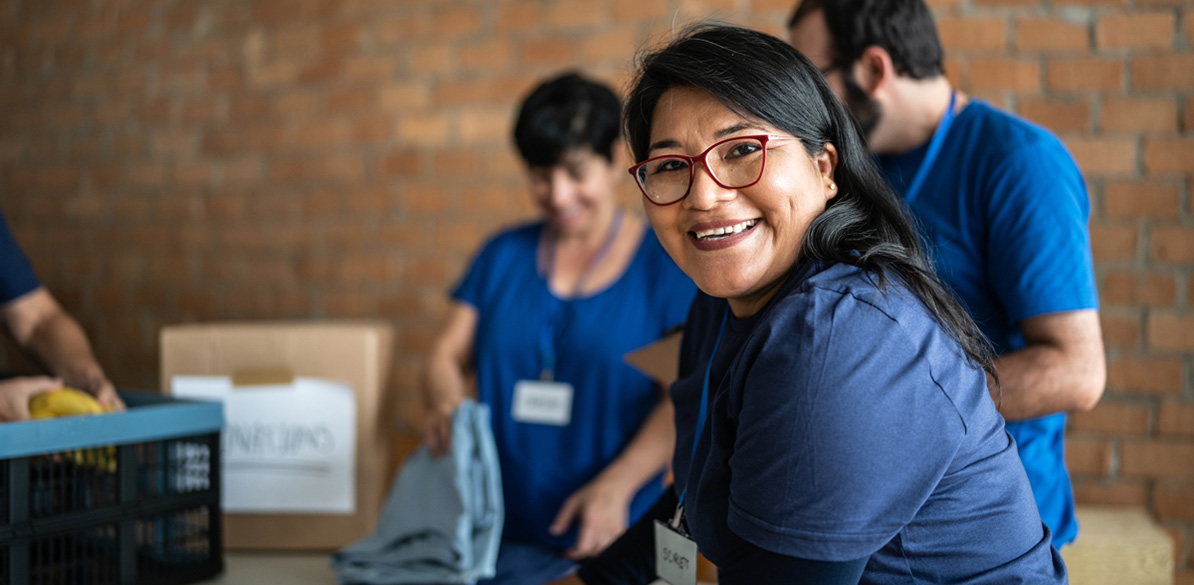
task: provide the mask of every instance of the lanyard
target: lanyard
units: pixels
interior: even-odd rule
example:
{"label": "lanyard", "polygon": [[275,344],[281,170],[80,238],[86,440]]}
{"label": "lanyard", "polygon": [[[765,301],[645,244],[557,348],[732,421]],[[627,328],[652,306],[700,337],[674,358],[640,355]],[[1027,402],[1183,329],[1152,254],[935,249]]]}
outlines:
{"label": "lanyard", "polygon": [[904,197],[907,204],[911,204],[917,196],[927,177],[929,171],[940,151],[946,135],[955,117],[954,112],[956,100],[956,90],[952,90],[949,105],[941,121],[934,132],[925,155],[912,182],[906,192]]}
{"label": "lanyard", "polygon": [[[727,304],[709,360],[703,380],[697,424],[693,439],[692,449],[690,455],[689,472],[690,476],[698,442],[703,433],[706,421],[710,378],[712,366],[722,337],[729,312],[729,308]],[[672,521],[672,528],[678,528],[683,513],[686,491],[687,493],[687,482],[679,497],[676,513]]]}
{"label": "lanyard", "polygon": [[[588,260],[569,295],[561,302],[556,305],[555,310],[550,313],[547,326],[540,334],[541,372],[540,380],[551,381],[554,377],[556,362],[555,346],[571,318],[572,314],[572,303],[576,294],[580,292],[597,266],[611,250],[618,234],[623,220],[623,211],[619,209],[612,220],[604,239],[600,246]],[[545,247],[543,255],[544,271],[549,290],[554,270],[557,242],[552,237]]]}

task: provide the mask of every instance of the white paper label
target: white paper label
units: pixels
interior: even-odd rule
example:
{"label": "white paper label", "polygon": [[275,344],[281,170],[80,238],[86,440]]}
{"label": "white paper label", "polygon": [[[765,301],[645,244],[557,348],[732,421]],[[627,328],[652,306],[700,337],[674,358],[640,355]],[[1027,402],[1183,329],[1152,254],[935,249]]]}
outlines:
{"label": "white paper label", "polygon": [[662,522],[656,520],[654,529],[656,569],[657,576],[671,585],[697,585],[697,561],[698,547],[694,541],[678,533]]}
{"label": "white paper label", "polygon": [[571,384],[560,382],[551,382],[528,380],[521,380],[516,383],[514,389],[513,419],[520,422],[561,426],[567,426],[570,421],[573,388]]}

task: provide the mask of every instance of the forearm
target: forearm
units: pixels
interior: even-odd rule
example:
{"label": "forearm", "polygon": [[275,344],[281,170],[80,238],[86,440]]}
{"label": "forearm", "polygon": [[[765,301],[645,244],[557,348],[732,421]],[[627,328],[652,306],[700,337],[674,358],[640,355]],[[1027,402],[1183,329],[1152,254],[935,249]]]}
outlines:
{"label": "forearm", "polygon": [[84,389],[96,388],[107,381],[107,377],[96,359],[82,327],[72,318],[62,311],[57,311],[44,318],[31,329],[22,343],[36,358],[50,374],[62,378],[67,385]]}
{"label": "forearm", "polygon": [[619,456],[604,469],[595,480],[622,486],[631,496],[645,483],[660,472],[669,462],[673,452],[675,439],[673,406],[670,399],[664,398],[651,412],[635,436]]}
{"label": "forearm", "polygon": [[1010,422],[1036,418],[1060,412],[1091,409],[1101,395],[1105,375],[1103,362],[1091,363],[1068,356],[1065,352],[1051,346],[1031,345],[1023,349],[1005,355],[996,360],[996,368],[1000,378],[1000,388],[992,390],[992,396],[1000,406],[1000,413]]}

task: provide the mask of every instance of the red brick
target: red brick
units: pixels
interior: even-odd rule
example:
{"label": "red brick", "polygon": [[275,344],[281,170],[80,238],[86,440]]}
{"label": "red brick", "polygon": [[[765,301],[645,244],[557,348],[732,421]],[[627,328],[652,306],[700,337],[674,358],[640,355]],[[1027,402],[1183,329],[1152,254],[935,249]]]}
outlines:
{"label": "red brick", "polygon": [[460,51],[460,61],[462,66],[468,69],[489,70],[503,68],[511,65],[514,61],[514,51],[511,42],[505,38],[501,38],[462,47]]}
{"label": "red brick", "polygon": [[1104,440],[1072,437],[1067,438],[1065,454],[1066,464],[1072,474],[1076,476],[1084,476],[1105,477],[1110,473],[1112,448],[1110,443]]}
{"label": "red brick", "polygon": [[1128,6],[1128,0],[1060,0],[1059,5],[1063,6],[1068,5],[1091,6],[1106,6],[1111,5]]}
{"label": "red brick", "polygon": [[441,114],[406,115],[398,123],[397,137],[401,140],[419,144],[436,146],[448,143],[449,124],[447,117]]}
{"label": "red brick", "polygon": [[1040,89],[1040,65],[1035,61],[1031,61],[1004,59],[972,59],[969,68],[970,87],[976,91],[991,90],[1021,92],[1034,92]]}
{"label": "red brick", "polygon": [[474,152],[447,151],[434,154],[432,161],[432,172],[440,177],[471,176],[480,174],[482,167],[482,157]]}
{"label": "red brick", "polygon": [[[1149,139],[1144,142],[1144,166],[1146,171],[1151,174],[1177,174],[1194,175],[1194,138],[1176,138],[1172,139]],[[1193,72],[1190,77],[1194,77]]]}
{"label": "red brick", "polygon": [[633,56],[636,45],[634,31],[626,28],[617,29],[589,36],[582,44],[581,51],[585,62],[608,60],[614,60],[626,63]]}
{"label": "red brick", "polygon": [[1194,478],[1194,443],[1125,441],[1121,448],[1121,471],[1124,475],[1163,478]]}
{"label": "red brick", "polygon": [[1100,314],[1101,327],[1103,334],[1104,342],[1108,348],[1123,349],[1139,348],[1142,337],[1142,323],[1141,316],[1135,311],[1130,312],[1102,310]]}
{"label": "red brick", "polygon": [[413,149],[403,149],[403,150],[392,154],[384,155],[381,160],[380,167],[381,172],[385,175],[396,175],[406,177],[414,177],[419,173],[420,163],[420,158],[417,151]]}
{"label": "red brick", "polygon": [[1096,25],[1096,44],[1100,49],[1113,48],[1165,48],[1173,45],[1173,34],[1175,21],[1172,13],[1137,13],[1104,17],[1099,19]]}
{"label": "red brick", "polygon": [[960,50],[996,50],[1005,49],[1007,45],[1007,24],[1004,19],[984,18],[943,18],[936,21],[940,39],[946,51],[950,52]]}
{"label": "red brick", "polygon": [[605,3],[588,0],[556,0],[549,8],[545,24],[553,29],[564,29],[586,27],[590,27],[601,24],[607,20]]}
{"label": "red brick", "polygon": [[1151,250],[1152,256],[1161,262],[1171,262],[1188,264],[1194,262],[1194,228],[1187,228],[1178,226],[1154,227],[1151,233]]}
{"label": "red brick", "polygon": [[450,105],[488,103],[492,101],[491,81],[487,79],[461,81],[447,80],[440,83],[436,91],[435,103],[439,105]]}
{"label": "red brick", "polygon": [[379,92],[379,107],[386,112],[407,112],[430,105],[432,92],[428,84],[416,83],[401,83],[389,85]]}
{"label": "red brick", "polygon": [[1091,128],[1091,106],[1088,100],[1058,100],[1043,98],[1026,98],[1019,101],[1018,112],[1021,116],[1059,133],[1074,132],[1088,132]]}
{"label": "red brick", "polygon": [[1153,510],[1162,521],[1174,521],[1174,519],[1181,519],[1181,521],[1194,521],[1194,481],[1163,481],[1158,483],[1156,487],[1152,489],[1152,498]]}
{"label": "red brick", "polygon": [[1188,44],[1194,45],[1194,13],[1190,12],[1186,12],[1183,16],[1182,21],[1182,28]]}
{"label": "red brick", "polygon": [[1070,138],[1065,140],[1066,144],[1084,175],[1088,177],[1109,176],[1119,176],[1133,174],[1137,171],[1137,144],[1134,138]]}
{"label": "red brick", "polygon": [[1090,44],[1088,27],[1083,24],[1074,24],[1061,20],[1049,18],[1025,18],[1015,20],[1015,48],[1021,51],[1082,51],[1087,50]]}
{"label": "red brick", "polygon": [[476,33],[481,30],[482,21],[480,11],[473,7],[465,7],[457,8],[453,7],[435,13],[434,22],[435,36],[444,40],[468,36]]}
{"label": "red brick", "polygon": [[1100,115],[1100,126],[1105,131],[1120,131],[1136,133],[1145,132],[1171,132],[1177,130],[1177,104],[1172,98],[1160,98],[1150,99],[1108,98],[1102,103]]}
{"label": "red brick", "polygon": [[1109,362],[1107,386],[1113,390],[1141,394],[1178,394],[1183,386],[1183,365],[1181,360],[1170,358],[1148,358],[1122,357]]}
{"label": "red brick", "polygon": [[536,39],[528,41],[522,46],[521,59],[523,64],[533,66],[539,65],[566,66],[572,63],[575,59],[578,51],[576,46],[573,42],[559,38],[549,38],[547,39]]}
{"label": "red brick", "polygon": [[438,75],[452,67],[454,57],[450,46],[436,45],[412,50],[407,61],[407,68],[413,73]]}
{"label": "red brick", "polygon": [[1194,87],[1194,54],[1170,54],[1168,55],[1147,56],[1133,57],[1130,70],[1133,89],[1190,89]]}
{"label": "red brick", "polygon": [[507,140],[510,129],[510,114],[504,110],[496,111],[486,110],[468,112],[461,114],[459,122],[459,138],[469,143],[489,141],[498,142]]}
{"label": "red brick", "polygon": [[1177,278],[1172,274],[1128,272],[1113,271],[1105,275],[1100,293],[1101,300],[1105,303],[1132,305],[1157,306],[1173,306],[1177,298]]}
{"label": "red brick", "polygon": [[660,19],[666,17],[669,12],[669,4],[664,2],[645,2],[641,0],[613,0],[613,14],[616,21],[621,24],[638,21],[648,21]]}
{"label": "red brick", "polygon": [[1072,413],[1069,420],[1069,426],[1074,432],[1095,433],[1105,433],[1117,435],[1142,435],[1149,432],[1149,422],[1152,415],[1151,406],[1121,402],[1105,398],[1093,409],[1089,411]]}
{"label": "red brick", "polygon": [[1182,130],[1188,132],[1194,130],[1194,97],[1189,97],[1184,100]]}
{"label": "red brick", "polygon": [[1108,482],[1096,480],[1077,480],[1073,485],[1075,500],[1080,505],[1121,506],[1145,506],[1147,502],[1147,493],[1146,486],[1143,482],[1123,481]]}
{"label": "red brick", "polygon": [[1194,350],[1194,313],[1182,313],[1171,311],[1155,311],[1150,313],[1147,321],[1148,343],[1151,348],[1165,350],[1189,351]]}
{"label": "red brick", "polygon": [[324,33],[323,38],[325,47],[328,51],[333,53],[351,50],[356,48],[359,42],[360,36],[360,27],[354,24],[350,25],[337,25],[329,26]]}
{"label": "red brick", "polygon": [[1194,437],[1194,404],[1169,401],[1161,405],[1158,418],[1158,431],[1161,436],[1172,435],[1186,437]]}
{"label": "red brick", "polygon": [[1047,70],[1048,88],[1054,91],[1117,90],[1123,88],[1124,70],[1123,62],[1117,59],[1089,58],[1075,58],[1073,59],[1050,59]]}
{"label": "red brick", "polygon": [[523,1],[519,2],[502,3],[498,10],[497,32],[506,33],[513,31],[531,30],[541,26],[543,18],[541,3],[537,1]]}
{"label": "red brick", "polygon": [[1179,186],[1175,184],[1137,181],[1116,181],[1105,183],[1103,195],[1105,213],[1108,217],[1139,218],[1176,218],[1180,210]]}

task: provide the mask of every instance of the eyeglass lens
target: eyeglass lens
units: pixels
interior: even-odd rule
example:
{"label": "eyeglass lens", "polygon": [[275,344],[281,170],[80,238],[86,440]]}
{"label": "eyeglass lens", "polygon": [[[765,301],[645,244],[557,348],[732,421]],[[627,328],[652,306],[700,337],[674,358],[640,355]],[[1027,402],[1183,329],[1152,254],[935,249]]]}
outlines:
{"label": "eyeglass lens", "polygon": [[[727,141],[716,146],[705,155],[706,166],[720,186],[729,189],[744,187],[753,184],[761,177],[764,162],[764,144],[758,138],[740,138]],[[677,156],[663,156],[649,161],[638,169],[636,178],[644,193],[656,203],[665,204],[679,200],[687,194],[697,169],[689,169],[692,158]]]}

